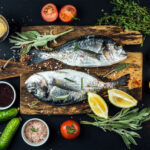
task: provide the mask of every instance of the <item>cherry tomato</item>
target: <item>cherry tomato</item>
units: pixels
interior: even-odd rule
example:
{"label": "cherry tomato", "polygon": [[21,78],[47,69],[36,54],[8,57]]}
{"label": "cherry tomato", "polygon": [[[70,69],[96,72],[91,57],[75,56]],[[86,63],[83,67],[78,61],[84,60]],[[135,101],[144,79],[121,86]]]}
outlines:
{"label": "cherry tomato", "polygon": [[41,11],[41,15],[44,21],[45,20],[47,22],[54,22],[58,17],[58,12],[57,8],[54,4],[50,3],[49,3],[45,5],[44,5]]}
{"label": "cherry tomato", "polygon": [[66,23],[70,22],[74,19],[77,14],[77,9],[72,5],[66,5],[62,7],[59,13],[59,17],[61,21]]}
{"label": "cherry tomato", "polygon": [[64,122],[63,122],[60,129],[61,133],[64,138],[69,139],[69,140],[74,139],[78,137],[80,133],[80,127],[78,123],[76,121],[72,120],[68,120]]}

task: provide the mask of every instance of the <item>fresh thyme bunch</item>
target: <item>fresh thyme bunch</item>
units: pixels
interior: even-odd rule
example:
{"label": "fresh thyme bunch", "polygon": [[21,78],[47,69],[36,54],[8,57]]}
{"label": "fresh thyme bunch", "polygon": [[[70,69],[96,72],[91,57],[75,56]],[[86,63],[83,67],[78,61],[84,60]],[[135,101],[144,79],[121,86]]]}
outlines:
{"label": "fresh thyme bunch", "polygon": [[111,13],[104,13],[104,16],[98,19],[98,24],[101,25],[111,25],[109,24],[122,26],[126,29],[134,30],[139,31],[143,34],[146,35],[150,34],[150,10],[142,5],[141,7],[138,1],[137,2],[133,0],[111,0],[111,4],[114,6]]}
{"label": "fresh thyme bunch", "polygon": [[124,142],[128,149],[130,149],[130,145],[132,144],[137,145],[137,143],[134,138],[141,138],[139,134],[136,132],[134,131],[142,129],[142,126],[141,126],[143,122],[150,120],[150,108],[145,108],[140,111],[139,110],[138,108],[131,109],[127,108],[129,109],[123,109],[115,115],[114,116],[109,118],[110,119],[104,119],[97,116],[93,114],[89,114],[89,116],[95,120],[94,122],[85,121],[81,121],[81,124],[92,125],[100,128],[104,131],[111,131],[115,132],[121,136]]}

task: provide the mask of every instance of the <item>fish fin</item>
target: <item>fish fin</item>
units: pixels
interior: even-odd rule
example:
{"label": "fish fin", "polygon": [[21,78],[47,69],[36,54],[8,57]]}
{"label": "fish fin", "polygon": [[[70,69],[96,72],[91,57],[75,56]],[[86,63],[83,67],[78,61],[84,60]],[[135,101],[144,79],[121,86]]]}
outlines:
{"label": "fish fin", "polygon": [[130,74],[127,74],[114,81],[113,82],[115,83],[115,87],[120,88],[129,86],[128,85],[128,81],[130,78]]}

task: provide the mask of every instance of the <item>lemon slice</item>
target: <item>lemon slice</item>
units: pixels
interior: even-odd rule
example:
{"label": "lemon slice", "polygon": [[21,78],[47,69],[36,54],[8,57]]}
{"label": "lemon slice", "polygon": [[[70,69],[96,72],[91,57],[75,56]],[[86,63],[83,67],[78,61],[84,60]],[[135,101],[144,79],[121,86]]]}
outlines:
{"label": "lemon slice", "polygon": [[130,95],[120,90],[116,89],[110,89],[112,90],[108,90],[109,101],[114,105],[117,107],[124,108],[128,108],[133,107],[137,105],[137,100],[135,99]]}
{"label": "lemon slice", "polygon": [[107,119],[108,117],[108,107],[106,103],[102,97],[94,93],[90,92],[88,92],[88,101],[90,106],[92,110],[97,116]]}

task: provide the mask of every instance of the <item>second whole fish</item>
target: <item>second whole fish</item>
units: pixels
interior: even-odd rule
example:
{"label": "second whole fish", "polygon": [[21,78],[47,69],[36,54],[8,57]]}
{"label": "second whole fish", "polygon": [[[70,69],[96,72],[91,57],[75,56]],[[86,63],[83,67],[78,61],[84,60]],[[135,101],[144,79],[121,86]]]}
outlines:
{"label": "second whole fish", "polygon": [[59,61],[70,66],[87,67],[100,67],[109,66],[115,64],[124,60],[127,58],[126,52],[124,51],[123,47],[118,45],[116,42],[109,38],[97,35],[87,35],[89,36],[84,36],[74,40],[68,42],[54,49],[53,51],[49,52],[45,52],[36,50],[32,50],[29,54],[31,58],[29,62],[29,65],[34,64],[36,64],[45,60],[52,59],[58,60]]}
{"label": "second whole fish", "polygon": [[103,89],[108,89],[115,88],[128,85],[127,84],[127,82],[129,78],[129,74],[122,77],[117,80],[110,82],[104,82],[97,78],[90,75],[86,73],[69,69],[61,69],[63,70],[51,71],[41,72],[34,74],[27,79],[25,83],[28,92],[32,93],[32,94],[40,100],[48,103],[54,105],[65,105],[72,104],[84,101],[87,97],[87,92],[89,91],[94,92],[98,92],[102,90]]}

